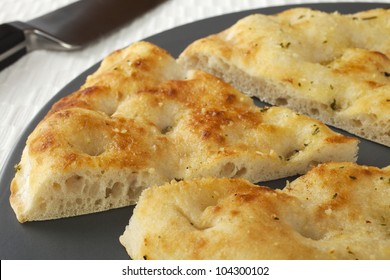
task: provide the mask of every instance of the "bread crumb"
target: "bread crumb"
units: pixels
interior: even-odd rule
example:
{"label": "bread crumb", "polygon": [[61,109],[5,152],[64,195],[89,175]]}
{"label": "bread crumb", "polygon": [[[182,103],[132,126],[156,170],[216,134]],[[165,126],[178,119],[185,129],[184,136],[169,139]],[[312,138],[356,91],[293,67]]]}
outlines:
{"label": "bread crumb", "polygon": [[332,209],[329,208],[324,211],[327,216],[328,214],[328,216],[332,214]]}

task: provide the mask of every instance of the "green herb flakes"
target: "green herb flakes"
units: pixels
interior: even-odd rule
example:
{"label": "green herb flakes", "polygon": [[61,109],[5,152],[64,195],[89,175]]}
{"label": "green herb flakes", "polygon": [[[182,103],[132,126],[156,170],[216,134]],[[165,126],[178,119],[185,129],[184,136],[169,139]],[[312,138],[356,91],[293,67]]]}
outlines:
{"label": "green herb flakes", "polygon": [[333,99],[332,104],[331,102],[330,106],[332,110],[337,110],[337,106],[336,99]]}
{"label": "green herb flakes", "polygon": [[315,127],[314,132],[313,130],[312,135],[315,135],[319,133],[320,132],[320,128],[316,125],[314,125]]}
{"label": "green herb flakes", "polygon": [[271,107],[265,106],[267,107],[262,107],[260,110],[260,112],[264,113],[265,112]]}
{"label": "green herb flakes", "polygon": [[373,16],[369,17],[361,18],[361,20],[370,20],[377,19],[377,16]]}
{"label": "green herb flakes", "polygon": [[21,165],[19,164],[18,164],[14,165],[14,167],[15,173],[19,172],[21,169]]}
{"label": "green herb flakes", "polygon": [[291,42],[283,43],[282,41],[280,44],[281,48],[287,48],[285,49],[289,48],[289,47],[291,44]]}

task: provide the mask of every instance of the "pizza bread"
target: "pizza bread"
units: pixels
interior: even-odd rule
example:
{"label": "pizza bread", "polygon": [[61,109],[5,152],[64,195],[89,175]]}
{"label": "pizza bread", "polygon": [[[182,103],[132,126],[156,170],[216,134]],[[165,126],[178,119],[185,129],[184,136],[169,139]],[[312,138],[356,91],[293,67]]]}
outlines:
{"label": "pizza bread", "polygon": [[253,14],[242,19],[229,28],[219,33],[198,40],[187,47],[179,57],[178,62],[188,69],[200,69],[211,73],[223,79],[248,95],[257,97],[261,100],[271,104],[288,107],[359,136],[385,145],[390,147],[390,9],[375,9],[352,14],[327,13],[307,8],[295,8],[273,15]]}
{"label": "pizza bread", "polygon": [[305,172],[311,164],[327,161],[355,161],[357,152],[357,140],[336,133],[318,121],[284,108],[258,108],[251,99],[212,75],[199,71],[184,71],[165,50],[146,42],[138,42],[107,57],[96,72],[89,77],[81,89],[58,101],[38,125],[29,137],[15,176],[12,182],[10,202],[20,222],[49,219],[79,215],[121,207],[136,203],[141,191],[150,186],[170,181],[212,176],[217,177],[242,177],[254,182],[269,180]]}
{"label": "pizza bread", "polygon": [[282,190],[275,190],[265,187],[254,185],[243,179],[237,178],[207,178],[178,182],[173,182],[150,188],[143,192],[129,222],[120,240],[131,258],[136,259],[390,259],[390,213],[389,209],[390,193],[390,167],[380,169],[375,167],[361,166],[349,162],[321,164],[289,184]]}

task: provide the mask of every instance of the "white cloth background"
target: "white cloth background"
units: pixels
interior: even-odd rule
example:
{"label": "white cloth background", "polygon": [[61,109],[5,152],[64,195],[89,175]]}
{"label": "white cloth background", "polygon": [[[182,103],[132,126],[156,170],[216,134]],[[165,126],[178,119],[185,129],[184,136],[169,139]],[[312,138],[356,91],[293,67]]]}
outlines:
{"label": "white cloth background", "polygon": [[[295,0],[291,1],[283,0],[268,1],[264,0],[167,0],[166,2],[136,19],[116,32],[79,51],[71,52],[58,52],[41,50],[30,53],[11,66],[0,72],[0,166],[2,167],[23,130],[37,112],[51,97],[82,72],[100,60],[112,51],[126,46],[131,43],[160,32],[187,23],[213,16],[249,9],[289,4],[329,2],[339,2],[328,0],[323,1],[309,0]],[[0,0],[0,23],[18,20],[23,21],[31,19],[75,1],[76,0]],[[389,3],[389,0],[383,1],[379,0],[371,1],[345,0],[342,2],[380,2]]]}

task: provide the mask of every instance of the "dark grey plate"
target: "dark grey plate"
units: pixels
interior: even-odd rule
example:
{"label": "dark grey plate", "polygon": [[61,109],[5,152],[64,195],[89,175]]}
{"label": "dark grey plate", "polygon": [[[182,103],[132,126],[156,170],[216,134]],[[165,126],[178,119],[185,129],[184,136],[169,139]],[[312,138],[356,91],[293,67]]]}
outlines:
{"label": "dark grey plate", "polygon": [[[76,90],[83,84],[87,76],[97,69],[98,63],[80,75],[59,92],[41,110],[27,127],[13,149],[1,173],[0,180],[0,259],[125,259],[129,258],[118,239],[124,230],[132,213],[133,207],[128,207],[100,213],[71,218],[40,222],[34,222],[19,224],[9,204],[9,186],[14,174],[14,165],[19,162],[27,137],[47,112],[54,102]],[[190,43],[196,39],[222,30],[235,23],[238,19],[253,13],[259,13],[272,14],[295,6],[281,6],[240,12],[216,17],[185,25],[156,35],[145,39],[167,50],[175,57]],[[381,167],[390,165],[390,148],[365,140],[361,139],[359,159],[358,163]],[[325,3],[321,4],[308,4],[304,6],[326,11],[338,11],[342,13],[351,13],[377,7],[383,7],[390,8],[390,4],[376,3]],[[286,179],[263,183],[263,185],[275,187],[283,187]]]}

